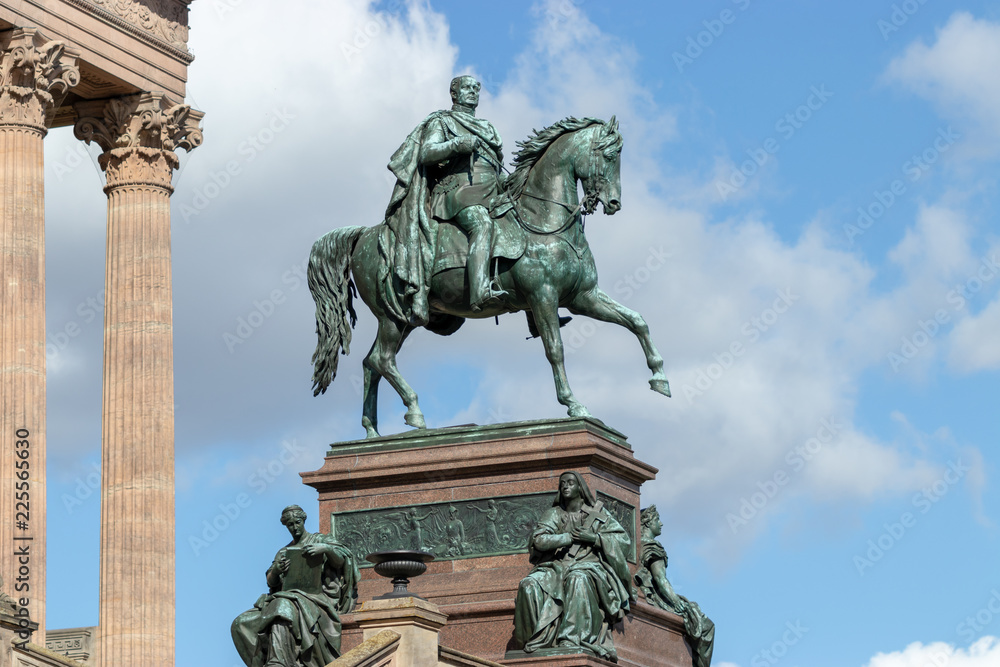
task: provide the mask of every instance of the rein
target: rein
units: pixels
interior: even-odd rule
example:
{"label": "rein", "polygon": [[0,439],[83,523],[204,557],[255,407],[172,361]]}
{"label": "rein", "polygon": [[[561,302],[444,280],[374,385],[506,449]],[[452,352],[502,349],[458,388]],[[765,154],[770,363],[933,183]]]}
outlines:
{"label": "rein", "polygon": [[[610,180],[602,168],[600,175],[596,173],[596,136],[592,136],[590,142],[591,146],[588,156],[588,166],[594,182],[590,191],[585,191],[583,199],[574,209],[567,203],[535,195],[522,189],[521,196],[526,196],[538,200],[556,204],[570,211],[567,220],[555,230],[544,230],[536,227],[523,218],[516,201],[512,201],[514,216],[520,226],[529,233],[544,236],[559,234],[568,230],[576,222],[577,216],[582,213],[581,226],[585,225],[586,216],[595,212],[598,201],[599,185]],[[505,172],[511,173],[504,167]]]}

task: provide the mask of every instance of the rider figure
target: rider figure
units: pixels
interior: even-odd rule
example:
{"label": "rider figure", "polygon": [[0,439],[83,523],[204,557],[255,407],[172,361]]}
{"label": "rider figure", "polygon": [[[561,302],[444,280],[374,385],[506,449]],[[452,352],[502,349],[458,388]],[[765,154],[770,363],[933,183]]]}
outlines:
{"label": "rider figure", "polygon": [[453,105],[450,111],[442,111],[425,125],[418,160],[428,172],[430,214],[439,221],[453,221],[469,236],[469,252],[467,262],[471,310],[478,313],[491,300],[506,297],[508,293],[501,289],[495,291],[490,283],[489,265],[493,234],[493,222],[486,206],[500,191],[500,172],[502,165],[502,139],[489,121],[475,117],[481,85],[474,77],[465,75],[453,78],[450,88]]}

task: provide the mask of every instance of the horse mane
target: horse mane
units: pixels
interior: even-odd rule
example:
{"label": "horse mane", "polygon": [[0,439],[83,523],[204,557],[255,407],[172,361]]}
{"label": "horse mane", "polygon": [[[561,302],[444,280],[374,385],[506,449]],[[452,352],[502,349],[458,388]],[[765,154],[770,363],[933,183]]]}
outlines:
{"label": "horse mane", "polygon": [[532,134],[524,141],[515,142],[519,149],[513,156],[515,171],[507,178],[504,188],[515,201],[520,197],[524,189],[529,172],[548,148],[561,136],[598,124],[604,126],[605,130],[595,148],[609,155],[620,151],[622,146],[622,138],[614,121],[607,123],[599,119],[589,117],[580,119],[571,116],[563,119],[542,130],[532,130]]}

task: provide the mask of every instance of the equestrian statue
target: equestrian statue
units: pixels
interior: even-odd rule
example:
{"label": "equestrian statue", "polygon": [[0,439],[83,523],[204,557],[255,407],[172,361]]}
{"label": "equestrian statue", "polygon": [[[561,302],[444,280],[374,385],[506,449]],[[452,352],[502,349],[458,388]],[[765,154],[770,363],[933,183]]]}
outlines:
{"label": "equestrian statue", "polygon": [[[353,303],[358,294],[378,320],[377,336],[364,362],[363,424],[367,437],[377,437],[377,388],[384,376],[406,405],[405,423],[417,428],[427,428],[416,394],[397,369],[396,354],[411,331],[420,326],[440,335],[451,335],[469,318],[480,319],[521,311],[526,313],[530,335],[540,337],[553,372],[558,400],[573,418],[591,415],[575,397],[566,377],[560,328],[569,318],[559,318],[558,309],[623,326],[637,336],[652,374],[650,388],[669,397],[669,384],[663,372],[663,360],[651,340],[646,322],[639,314],[618,303],[599,288],[595,262],[584,233],[584,216],[594,213],[599,202],[608,216],[620,210],[620,158],[623,142],[617,121],[567,117],[519,142],[512,173],[505,178],[501,137],[490,122],[475,115],[481,86],[472,76],[459,76],[451,82],[452,109],[433,112],[412,131],[387,165],[397,179],[383,223],[373,227],[353,226],[334,229],[315,242],[309,258],[308,281],[316,306],[318,344],[312,359],[314,396],[325,392],[337,373],[338,353],[348,354],[356,314]],[[583,183],[584,200],[578,198],[577,182]]]}

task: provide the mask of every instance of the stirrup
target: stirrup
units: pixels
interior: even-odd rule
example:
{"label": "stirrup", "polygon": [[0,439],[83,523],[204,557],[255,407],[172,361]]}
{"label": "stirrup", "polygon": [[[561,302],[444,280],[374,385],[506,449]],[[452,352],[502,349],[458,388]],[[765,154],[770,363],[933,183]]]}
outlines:
{"label": "stirrup", "polygon": [[509,292],[501,288],[499,289],[494,289],[491,283],[489,289],[489,293],[480,301],[474,304],[470,304],[470,309],[474,312],[479,312],[483,310],[485,306],[491,302],[498,300],[502,300],[510,296]]}

